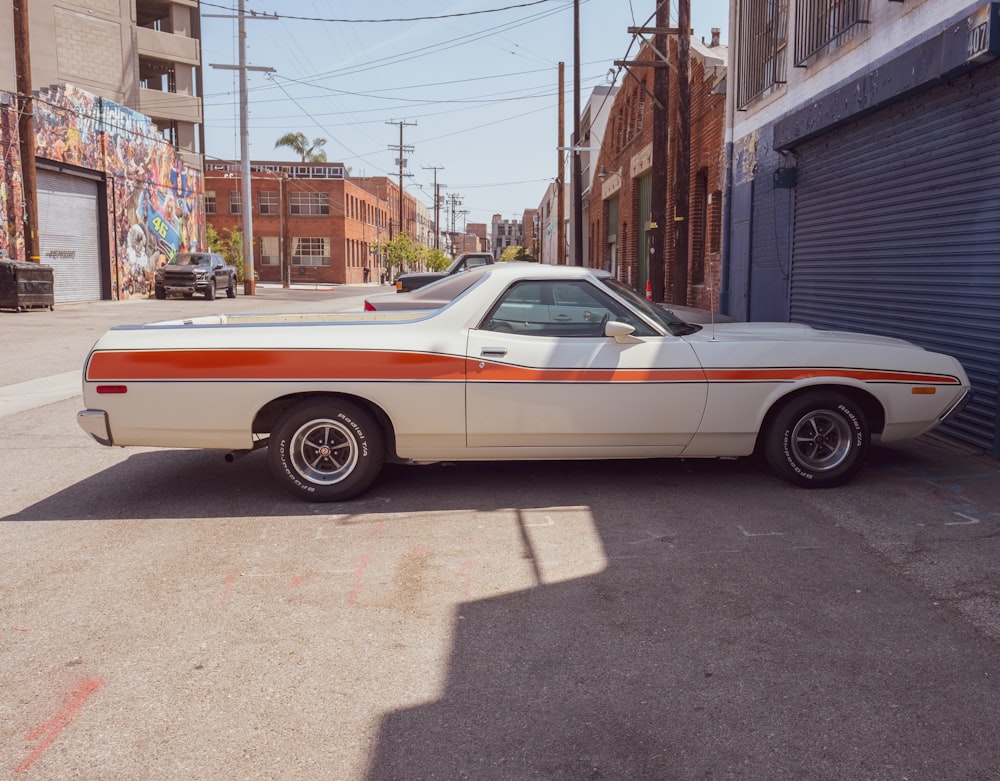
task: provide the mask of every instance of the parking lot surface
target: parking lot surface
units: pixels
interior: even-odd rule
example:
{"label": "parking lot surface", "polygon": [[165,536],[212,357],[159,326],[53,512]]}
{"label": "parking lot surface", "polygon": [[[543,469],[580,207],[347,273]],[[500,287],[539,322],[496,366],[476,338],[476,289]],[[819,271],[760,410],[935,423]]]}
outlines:
{"label": "parking lot surface", "polygon": [[[442,464],[389,467],[370,493],[352,502],[324,505],[298,502],[273,483],[263,452],[227,464],[219,452],[100,448],[74,422],[81,398],[49,396],[5,413],[0,406],[0,779],[995,779],[1000,768],[995,714],[1000,706],[999,482],[996,462],[930,440],[875,448],[867,468],[848,486],[827,491],[802,490],[774,480],[752,460]],[[27,351],[0,370],[11,410],[34,382],[78,371],[88,346],[111,320],[152,311],[129,304],[81,306],[59,329],[46,313],[22,313],[1,322],[23,330],[18,351],[35,340],[37,359],[25,366]],[[350,307],[358,301],[292,291],[286,298],[236,299],[235,306]],[[138,302],[176,309],[200,302]]]}

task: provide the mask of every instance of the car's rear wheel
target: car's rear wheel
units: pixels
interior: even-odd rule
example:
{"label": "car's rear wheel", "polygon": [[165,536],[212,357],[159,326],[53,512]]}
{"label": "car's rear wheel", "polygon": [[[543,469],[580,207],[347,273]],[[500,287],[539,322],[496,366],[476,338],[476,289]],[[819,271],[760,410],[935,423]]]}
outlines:
{"label": "car's rear wheel", "polygon": [[210,301],[216,299],[216,284],[214,280],[210,280],[207,285],[205,289],[204,295],[206,299]]}
{"label": "car's rear wheel", "polygon": [[236,298],[237,294],[236,285],[236,279],[235,275],[230,275],[230,282],[227,288],[226,293],[228,298],[232,299]]}
{"label": "car's rear wheel", "polygon": [[808,487],[831,487],[845,483],[855,475],[862,465],[870,443],[870,433],[864,410],[846,395],[832,391],[815,391],[799,396],[785,404],[776,415],[765,433],[764,454],[769,466],[775,474],[795,484]]}
{"label": "car's rear wheel", "polygon": [[365,491],[379,475],[384,459],[384,435],[374,418],[357,405],[341,400],[305,402],[289,410],[281,417],[271,433],[268,449],[269,462],[273,472],[285,488],[298,497],[318,502],[347,500]]}

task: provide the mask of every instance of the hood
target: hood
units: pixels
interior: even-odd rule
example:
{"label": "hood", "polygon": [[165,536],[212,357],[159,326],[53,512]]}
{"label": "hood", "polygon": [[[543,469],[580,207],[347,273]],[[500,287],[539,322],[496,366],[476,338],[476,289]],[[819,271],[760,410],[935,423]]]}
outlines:
{"label": "hood", "polygon": [[849,343],[861,345],[908,347],[922,349],[908,341],[892,337],[861,333],[825,330],[817,329],[807,325],[796,323],[740,322],[738,323],[720,323],[704,325],[700,331],[685,338],[693,342],[717,341],[724,342],[766,342],[799,341]]}

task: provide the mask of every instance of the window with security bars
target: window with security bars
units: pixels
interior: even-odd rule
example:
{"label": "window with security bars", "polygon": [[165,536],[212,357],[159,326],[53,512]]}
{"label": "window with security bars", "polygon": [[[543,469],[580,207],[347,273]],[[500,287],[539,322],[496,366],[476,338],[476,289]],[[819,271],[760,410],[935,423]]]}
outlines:
{"label": "window with security bars", "polygon": [[869,22],[870,0],[796,0],[795,42],[794,63],[797,67],[805,65],[808,60],[818,54],[829,45],[842,43],[854,34],[857,28]]}
{"label": "window with security bars", "polygon": [[299,192],[288,193],[290,215],[313,216],[329,215],[329,198],[327,193],[315,192]]}
{"label": "window with security bars", "polygon": [[788,0],[743,0],[739,6],[737,38],[737,69],[736,104],[738,110],[745,110],[756,99],[770,93],[777,86],[786,83],[786,69],[788,22]]}
{"label": "window with security bars", "polygon": [[210,191],[206,190],[204,193],[204,210],[206,214],[216,214],[216,195],[215,191]]}
{"label": "window with security bars", "polygon": [[242,212],[241,207],[241,192],[238,190],[231,190],[229,193],[229,211],[230,215],[241,215]]}
{"label": "window with security bars", "polygon": [[327,237],[297,237],[292,239],[292,252],[291,263],[295,266],[330,266],[330,258]]}
{"label": "window with security bars", "polygon": [[263,216],[277,216],[279,213],[279,193],[276,191],[262,191],[258,193],[259,207],[259,214]]}

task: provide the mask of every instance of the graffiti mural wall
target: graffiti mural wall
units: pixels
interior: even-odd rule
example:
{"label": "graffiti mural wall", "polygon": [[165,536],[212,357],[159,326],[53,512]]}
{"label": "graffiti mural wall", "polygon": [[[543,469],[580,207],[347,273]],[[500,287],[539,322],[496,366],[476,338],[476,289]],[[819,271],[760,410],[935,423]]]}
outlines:
{"label": "graffiti mural wall", "polygon": [[[183,158],[165,138],[147,116],[113,102],[99,98],[71,85],[37,91],[34,96],[36,156],[41,164],[49,160],[104,174],[107,196],[112,298],[151,295],[153,270],[180,251],[195,251],[204,246],[204,219],[201,211],[202,173],[184,164]],[[0,176],[0,186],[13,187],[13,178],[19,180],[20,166],[9,166]],[[0,128],[5,152],[8,144],[5,122]],[[16,225],[11,232],[16,236],[21,234]],[[16,149],[16,121],[13,140]],[[10,218],[2,213],[6,225]]]}
{"label": "graffiti mural wall", "polygon": [[16,102],[13,95],[0,94],[0,152],[3,156],[3,169],[0,173],[0,258],[24,258],[23,215],[24,205],[21,174],[17,111]]}

